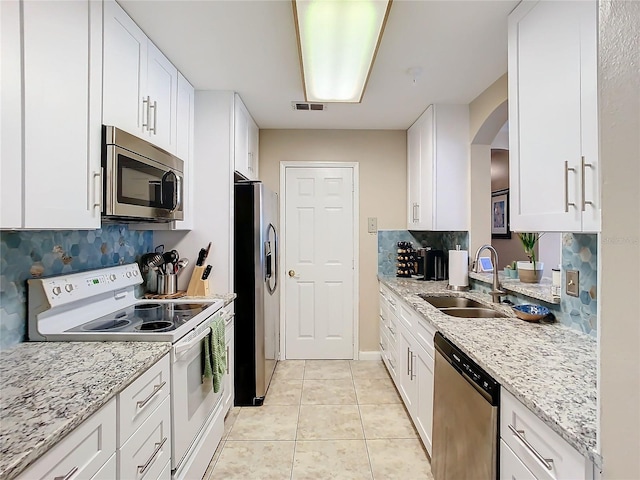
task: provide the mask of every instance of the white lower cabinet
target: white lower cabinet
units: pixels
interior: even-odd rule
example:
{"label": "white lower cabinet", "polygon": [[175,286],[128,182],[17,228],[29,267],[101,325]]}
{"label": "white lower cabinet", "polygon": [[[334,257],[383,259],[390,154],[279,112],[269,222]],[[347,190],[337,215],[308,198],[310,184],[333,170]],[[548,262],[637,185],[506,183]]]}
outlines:
{"label": "white lower cabinet", "polygon": [[92,480],[113,480],[117,478],[117,455],[115,452],[109,459],[91,479]]}
{"label": "white lower cabinet", "polygon": [[28,480],[62,478],[91,478],[96,475],[115,453],[116,445],[116,399],[114,398],[57,444],[35,463],[22,473],[18,478],[22,480]]}
{"label": "white lower cabinet", "polygon": [[[119,479],[164,479],[169,480],[171,476],[171,471],[164,468],[171,459],[171,432],[170,399],[167,397],[141,426],[135,432],[118,451],[119,457]],[[163,472],[167,472],[166,476],[162,476]]]}
{"label": "white lower cabinet", "polygon": [[500,447],[501,464],[500,479],[506,479],[571,480],[586,480],[592,477],[593,471],[593,464],[584,457],[506,390],[502,388],[501,395],[500,432],[501,438]]}
{"label": "white lower cabinet", "polygon": [[380,335],[381,355],[427,451],[431,456],[432,442],[434,366],[433,351],[433,337],[436,331],[424,321],[411,307],[381,285],[380,290]]}

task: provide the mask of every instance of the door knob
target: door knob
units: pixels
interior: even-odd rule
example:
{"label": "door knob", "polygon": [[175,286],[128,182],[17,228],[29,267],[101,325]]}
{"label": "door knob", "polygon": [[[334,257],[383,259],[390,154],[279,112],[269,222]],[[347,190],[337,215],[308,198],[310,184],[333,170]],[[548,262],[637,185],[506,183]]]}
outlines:
{"label": "door knob", "polygon": [[295,271],[293,270],[289,270],[288,273],[289,276],[293,278],[295,275]]}

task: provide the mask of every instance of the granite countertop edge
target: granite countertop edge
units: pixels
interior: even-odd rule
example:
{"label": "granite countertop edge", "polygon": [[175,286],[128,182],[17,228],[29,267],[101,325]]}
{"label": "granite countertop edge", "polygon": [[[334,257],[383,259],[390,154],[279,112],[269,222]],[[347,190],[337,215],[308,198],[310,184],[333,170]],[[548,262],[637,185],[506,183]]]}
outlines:
{"label": "granite countertop edge", "polygon": [[[597,342],[591,337],[557,323],[549,325],[531,324],[515,318],[509,306],[491,304],[489,295],[476,292],[453,292],[446,289],[447,282],[420,282],[416,280],[378,275],[380,282],[405,301],[430,325],[446,336],[490,374],[506,389],[555,432],[598,467],[602,467],[602,457],[596,450],[596,372]],[[506,314],[512,318],[486,319],[476,323],[473,319],[458,319],[444,314],[416,295],[421,292],[437,295],[469,297],[480,301]],[[556,351],[557,356],[535,358],[535,348],[526,344],[533,339],[543,341],[555,338],[560,342],[570,342],[575,349],[571,353],[586,359],[583,363],[577,362],[572,372],[562,351]],[[562,398],[564,394],[572,400],[560,404],[548,399],[553,396],[543,387],[548,387],[550,382],[545,373],[554,370],[576,378],[575,382],[556,384],[556,398]],[[495,344],[497,331],[504,326],[509,341],[505,343],[505,362],[490,349]],[[528,358],[529,363],[508,364],[509,360],[516,362],[523,356]],[[511,334],[521,328],[524,334],[519,337]],[[555,407],[564,407],[560,413]],[[491,328],[491,338],[486,328]],[[513,359],[507,358],[514,351]],[[527,369],[523,373],[521,367]]]}
{"label": "granite countertop edge", "polygon": [[[0,389],[2,393],[2,401],[0,405],[0,479],[9,480],[18,476],[76,428],[121,392],[170,351],[171,342],[24,342],[6,351],[0,352]],[[36,365],[39,375],[46,371],[46,376],[40,376],[33,380],[33,386],[26,388],[20,383],[24,380],[24,362],[33,357],[45,356],[49,353],[54,357],[48,365]],[[46,397],[48,391],[43,394],[44,398],[34,399],[45,389],[44,382],[52,385],[52,391],[64,384],[68,395],[49,402]],[[56,364],[56,360],[66,365],[73,360],[77,360],[79,352],[90,354],[87,367],[79,361],[80,366],[73,368],[70,380],[68,368]],[[105,358],[103,363],[113,363],[113,369],[104,368],[100,361],[91,361],[100,355],[118,359]],[[32,404],[38,406],[36,415],[30,417]],[[24,404],[19,404],[18,399],[26,399]],[[94,381],[90,386],[87,377]]]}

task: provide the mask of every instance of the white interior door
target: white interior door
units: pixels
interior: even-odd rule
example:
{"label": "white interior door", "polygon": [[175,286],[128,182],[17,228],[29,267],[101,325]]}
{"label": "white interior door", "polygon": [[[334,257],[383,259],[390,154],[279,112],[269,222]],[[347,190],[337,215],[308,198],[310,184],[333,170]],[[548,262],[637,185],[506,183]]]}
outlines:
{"label": "white interior door", "polygon": [[285,286],[285,354],[287,359],[352,359],[354,354],[354,254],[354,167],[317,168],[313,167],[286,167],[285,174],[284,264],[286,269],[282,276]]}

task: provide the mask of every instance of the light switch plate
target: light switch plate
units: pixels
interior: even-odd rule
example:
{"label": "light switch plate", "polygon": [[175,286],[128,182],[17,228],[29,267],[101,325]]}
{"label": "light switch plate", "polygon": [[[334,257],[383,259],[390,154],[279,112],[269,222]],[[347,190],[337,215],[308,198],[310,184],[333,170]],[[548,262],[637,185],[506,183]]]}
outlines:
{"label": "light switch plate", "polygon": [[565,288],[566,294],[571,296],[578,297],[579,295],[579,271],[575,270],[566,270],[566,281]]}
{"label": "light switch plate", "polygon": [[368,233],[376,233],[377,231],[377,217],[368,217]]}

